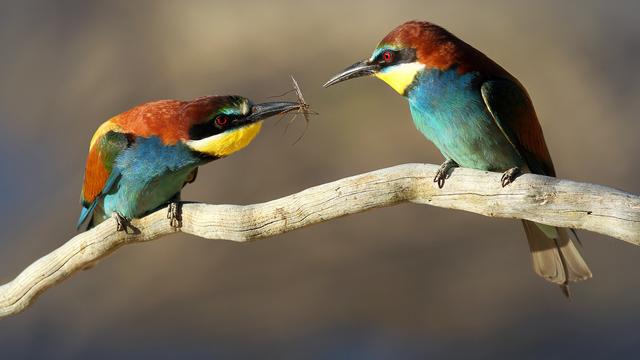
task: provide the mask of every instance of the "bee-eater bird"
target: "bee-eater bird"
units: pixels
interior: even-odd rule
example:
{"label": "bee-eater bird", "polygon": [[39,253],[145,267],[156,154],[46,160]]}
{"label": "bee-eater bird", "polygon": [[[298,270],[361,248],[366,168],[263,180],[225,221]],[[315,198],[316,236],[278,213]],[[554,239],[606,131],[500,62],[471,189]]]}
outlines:
{"label": "bee-eater bird", "polygon": [[[522,84],[504,69],[482,53],[443,28],[428,22],[410,21],[397,27],[382,39],[370,57],[347,68],[326,83],[326,87],[348,79],[372,75],[384,81],[408,100],[413,121],[418,130],[439,149],[445,159],[434,180],[441,188],[452,167],[459,166],[483,170],[504,172],[502,186],[509,185],[521,171],[555,177],[555,171],[531,100]],[[590,279],[591,272],[570,238],[567,229],[555,227],[523,220],[524,229],[529,242],[535,272],[547,280],[561,285],[568,297],[568,282]]]}
{"label": "bee-eater bird", "polygon": [[112,118],[101,125],[91,139],[81,195],[82,210],[77,225],[78,229],[87,219],[90,228],[113,216],[118,222],[118,229],[122,229],[126,220],[140,217],[169,203],[169,216],[172,226],[179,226],[175,201],[179,200],[180,192],[185,185],[195,180],[198,167],[214,160],[228,156],[248,145],[258,133],[265,118],[297,110],[300,104],[291,102],[274,102],[255,104],[241,96],[205,96],[190,101],[164,100],[142,104]]}

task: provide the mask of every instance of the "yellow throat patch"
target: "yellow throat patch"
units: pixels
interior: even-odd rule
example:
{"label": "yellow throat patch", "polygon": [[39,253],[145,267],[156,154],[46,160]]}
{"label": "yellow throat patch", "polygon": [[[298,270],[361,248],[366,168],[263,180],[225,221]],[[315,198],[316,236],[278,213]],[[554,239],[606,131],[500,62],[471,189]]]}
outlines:
{"label": "yellow throat patch", "polygon": [[404,95],[406,89],[414,80],[419,71],[425,68],[425,66],[417,61],[412,63],[405,63],[393,66],[375,74],[376,78],[377,77],[385,82],[401,95]]}
{"label": "yellow throat patch", "polygon": [[198,140],[191,140],[186,142],[187,146],[196,151],[217,157],[224,157],[232,154],[246,147],[255,137],[259,132],[263,123],[261,121],[233,130]]}

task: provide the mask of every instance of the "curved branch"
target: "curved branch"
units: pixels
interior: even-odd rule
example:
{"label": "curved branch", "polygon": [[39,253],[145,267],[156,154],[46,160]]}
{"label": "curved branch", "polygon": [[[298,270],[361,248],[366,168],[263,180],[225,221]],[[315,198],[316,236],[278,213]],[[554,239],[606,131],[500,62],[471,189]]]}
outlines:
{"label": "curved branch", "polygon": [[556,226],[590,230],[640,245],[640,197],[608,187],[529,174],[522,175],[515,182],[503,189],[500,184],[501,174],[461,168],[455,169],[443,189],[439,189],[432,181],[439,166],[425,164],[405,164],[342,179],[310,188],[282,198],[260,204],[242,206],[182,203],[182,229],[173,230],[166,217],[166,209],[159,210],[141,219],[133,221],[128,233],[116,232],[116,221],[111,219],[91,230],[76,236],[60,247],[29,266],[12,281],[0,287],[0,317],[18,313],[30,305],[38,295],[82,269],[88,268],[123,245],[153,240],[165,235],[180,231],[209,239],[221,239],[242,242],[269,237],[310,225],[375,208],[410,202],[467,211],[494,217],[525,219]]}

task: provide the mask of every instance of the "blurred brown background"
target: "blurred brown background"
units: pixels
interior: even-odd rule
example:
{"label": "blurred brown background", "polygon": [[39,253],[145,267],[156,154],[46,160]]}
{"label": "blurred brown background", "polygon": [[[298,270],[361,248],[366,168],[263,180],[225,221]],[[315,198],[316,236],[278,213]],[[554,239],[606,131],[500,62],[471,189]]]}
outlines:
{"label": "blurred brown background", "polygon": [[[290,73],[297,77],[308,100],[318,112],[302,142],[291,145],[304,126],[298,122],[283,136],[284,124],[267,123],[258,139],[243,152],[202,168],[197,182],[186,189],[184,198],[206,202],[246,204],[265,201],[342,177],[406,162],[441,163],[442,157],[413,127],[406,102],[379,80],[352,81],[327,90],[320,87],[334,72],[370,54],[377,42],[396,25],[412,18],[427,19],[444,26],[506,67],[526,85],[533,98],[560,176],[640,192],[639,147],[640,81],[640,4],[636,1],[454,1],[419,1],[216,2],[212,1],[24,1],[0,3],[0,282],[7,282],[31,262],[73,237],[85,157],[91,135],[102,121],[137,104],[161,98],[187,99],[206,94],[242,94],[259,102],[290,89]],[[245,246],[179,235],[146,244],[123,248],[91,270],[79,274],[44,294],[30,310],[0,322],[1,358],[278,358],[397,359],[435,357],[488,359],[503,358],[634,358],[639,350],[640,248],[606,237],[582,231],[583,253],[595,274],[594,280],[575,286],[573,303],[564,300],[559,289],[534,276],[520,223],[424,206],[403,205],[340,219]]]}

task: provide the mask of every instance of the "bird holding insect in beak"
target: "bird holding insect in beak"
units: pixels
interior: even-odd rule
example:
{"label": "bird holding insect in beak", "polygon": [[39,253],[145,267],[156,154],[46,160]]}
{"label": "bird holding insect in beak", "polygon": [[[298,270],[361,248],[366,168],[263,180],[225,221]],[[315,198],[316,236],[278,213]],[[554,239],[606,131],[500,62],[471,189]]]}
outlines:
{"label": "bird holding insect in beak", "polygon": [[[437,147],[446,159],[433,180],[442,188],[451,168],[458,166],[490,171],[503,171],[502,186],[509,185],[521,171],[555,177],[555,171],[532,102],[522,84],[504,69],[482,53],[443,28],[429,22],[409,21],[394,29],[379,43],[370,58],[352,65],[325,83],[325,87],[353,78],[372,75],[384,81],[408,100],[414,124],[421,133]],[[568,229],[555,227],[523,220],[525,232],[528,239],[535,272],[547,280],[561,285],[567,297],[569,282],[588,279],[592,274],[569,236]]]}
{"label": "bird holding insect in beak", "polygon": [[196,179],[198,167],[214,160],[228,156],[248,145],[258,133],[265,118],[299,109],[300,104],[292,102],[274,102],[255,104],[241,96],[208,96],[189,101],[165,100],[142,104],[112,118],[101,125],[91,139],[81,195],[82,210],[77,225],[78,229],[86,220],[90,229],[111,216],[116,218],[120,230],[124,228],[125,221],[142,216],[169,203],[169,217],[173,227],[179,226],[177,207],[175,203],[179,198],[182,187]]}

